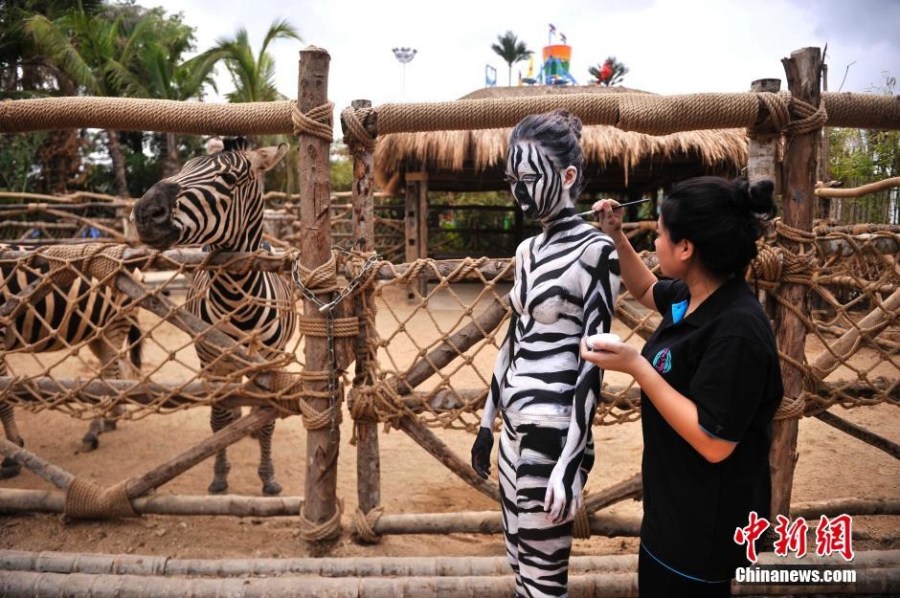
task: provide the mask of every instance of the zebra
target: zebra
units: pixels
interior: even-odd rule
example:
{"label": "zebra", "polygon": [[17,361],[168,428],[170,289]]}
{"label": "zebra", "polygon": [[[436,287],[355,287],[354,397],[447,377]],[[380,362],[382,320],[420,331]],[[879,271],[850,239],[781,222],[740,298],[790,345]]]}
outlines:
{"label": "zebra", "polygon": [[[200,245],[210,251],[253,252],[263,247],[263,174],[276,165],[288,151],[285,143],[277,147],[217,151],[189,160],[179,173],[155,183],[135,204],[131,216],[141,241],[152,248],[163,249],[181,245]],[[187,309],[207,323],[216,326],[236,340],[252,330],[260,340],[262,356],[272,355],[284,348],[295,329],[296,314],[292,287],[277,273],[251,271],[245,274],[201,271],[193,277]],[[276,480],[271,454],[274,421],[254,435],[259,441],[261,456],[258,471],[265,495],[278,495],[282,489]],[[204,370],[216,375],[225,375],[229,370],[218,361],[220,351],[199,340],[194,344]],[[208,489],[214,495],[228,490],[227,476],[230,469],[226,451],[222,449],[216,455],[213,480]],[[239,418],[242,409],[212,405],[211,428],[216,432]]]}
{"label": "zebra", "polygon": [[603,372],[580,357],[581,337],[609,331],[620,284],[618,257],[612,239],[577,216],[573,205],[582,184],[581,120],[564,111],[528,116],[515,126],[509,141],[506,176],[515,200],[526,216],[541,223],[542,232],[521,242],[516,251],[515,279],[510,295],[512,314],[507,336],[498,353],[478,435],[472,448],[472,466],[480,476],[487,478],[493,438],[493,420],[499,412],[502,422],[498,462],[503,526],[508,559],[515,575],[517,596],[566,596],[574,516],[582,504],[582,492],[594,460],[592,426]]}
{"label": "zebra", "polygon": [[[6,352],[25,351],[35,353],[63,350],[84,342],[101,363],[101,376],[105,378],[120,378],[125,372],[119,359],[120,349],[127,341],[128,366],[139,372],[141,365],[142,335],[135,313],[126,309],[131,300],[106,286],[98,287],[79,275],[70,284],[55,285],[51,291],[30,305],[28,309],[17,315],[10,329],[0,326],[0,334],[5,338],[5,347],[0,359],[0,375],[7,376]],[[9,301],[38,280],[42,274],[30,268],[4,265],[0,267],[3,283],[0,292],[4,302]],[[92,420],[82,442],[82,452],[95,450],[99,444],[99,434],[116,428],[116,420],[97,417]],[[0,401],[0,417],[6,438],[20,446],[24,446],[24,440],[17,429],[12,403]],[[6,457],[0,465],[0,478],[12,478],[20,472],[22,466]],[[111,413],[117,416],[124,412],[124,407],[116,405]],[[3,249],[18,250],[23,248],[3,244]]]}

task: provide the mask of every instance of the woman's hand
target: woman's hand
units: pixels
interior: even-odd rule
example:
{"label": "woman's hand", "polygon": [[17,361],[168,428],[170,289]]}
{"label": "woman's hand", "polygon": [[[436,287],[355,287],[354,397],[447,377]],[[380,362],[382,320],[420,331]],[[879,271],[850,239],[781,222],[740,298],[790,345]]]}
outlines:
{"label": "woman's hand", "polygon": [[616,200],[610,199],[602,199],[595,202],[592,206],[593,211],[602,231],[612,238],[614,242],[618,245],[622,240],[626,240],[622,228],[622,215],[624,211]]}
{"label": "woman's hand", "polygon": [[481,478],[487,479],[490,473],[490,457],[492,448],[494,443],[492,430],[486,427],[481,427],[478,432],[476,439],[471,450],[471,463],[473,468]]}
{"label": "woman's hand", "polygon": [[582,337],[580,354],[581,358],[600,367],[605,370],[617,371],[634,375],[643,359],[637,349],[623,342],[605,341],[595,341],[594,350],[588,348]]}
{"label": "woman's hand", "polygon": [[581,472],[577,472],[571,482],[567,483],[565,479],[565,468],[558,464],[552,470],[548,483],[544,501],[544,511],[548,513],[548,518],[554,523],[560,523],[568,517],[574,517],[583,504]]}

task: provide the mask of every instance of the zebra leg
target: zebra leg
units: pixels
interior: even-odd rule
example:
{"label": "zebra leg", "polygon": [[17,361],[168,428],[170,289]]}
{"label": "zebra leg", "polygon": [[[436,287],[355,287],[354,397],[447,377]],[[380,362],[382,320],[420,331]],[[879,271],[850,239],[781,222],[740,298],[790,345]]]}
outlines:
{"label": "zebra leg", "polygon": [[260,461],[258,469],[258,473],[260,478],[263,483],[263,494],[267,496],[272,496],[279,495],[282,491],[282,486],[275,480],[275,474],[274,463],[272,459],[272,440],[275,427],[275,421],[268,424],[258,432],[252,434],[252,437],[258,440],[260,448]]}
{"label": "zebra leg", "polygon": [[[0,421],[3,427],[6,439],[16,444],[21,447],[24,446],[24,441],[19,432],[16,423],[12,403],[0,402]],[[0,464],[0,479],[7,479],[17,476],[21,470],[21,465],[15,461],[7,457]],[[7,376],[7,371],[5,357],[0,354],[0,375]]]}
{"label": "zebra leg", "polygon": [[[0,403],[0,417],[7,440],[20,446],[24,446],[24,441],[19,432],[15,420],[13,406],[9,403]],[[0,479],[5,479],[17,476],[21,470],[21,465],[8,457],[3,459],[2,464],[0,464]]]}
{"label": "zebra leg", "polygon": [[[214,468],[214,478],[207,491],[212,494],[220,494],[226,492],[228,488],[227,476],[230,470],[230,464],[227,457],[226,449],[223,448],[216,453]],[[240,408],[225,408],[214,404],[211,409],[210,425],[213,433],[217,432],[240,418],[241,414]]]}
{"label": "zebra leg", "polygon": [[[139,348],[128,351],[131,362],[126,365],[121,363],[119,352],[117,348],[122,346],[125,336],[124,331],[119,331],[120,322],[107,324],[107,328],[117,329],[110,336],[102,335],[89,343],[89,347],[99,360],[101,364],[101,377],[117,379],[123,378],[123,372],[128,371],[133,374],[139,372],[140,366]],[[125,413],[124,405],[116,404],[112,410],[112,418],[95,417],[91,421],[87,432],[82,439],[81,452],[89,452],[97,449],[99,445],[99,434],[117,429],[117,419]],[[130,345],[140,340],[140,329],[130,320],[126,320],[129,324],[128,338]],[[136,329],[137,339],[131,337]]]}

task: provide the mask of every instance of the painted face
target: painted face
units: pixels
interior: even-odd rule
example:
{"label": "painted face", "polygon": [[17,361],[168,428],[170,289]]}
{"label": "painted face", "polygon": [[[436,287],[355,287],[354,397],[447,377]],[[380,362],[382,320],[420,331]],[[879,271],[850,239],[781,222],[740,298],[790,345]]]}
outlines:
{"label": "painted face", "polygon": [[567,203],[563,201],[564,192],[572,185],[564,185],[562,175],[538,143],[530,141],[522,141],[514,144],[509,151],[506,170],[506,179],[510,186],[517,203],[527,217],[534,220],[543,220],[556,213]]}

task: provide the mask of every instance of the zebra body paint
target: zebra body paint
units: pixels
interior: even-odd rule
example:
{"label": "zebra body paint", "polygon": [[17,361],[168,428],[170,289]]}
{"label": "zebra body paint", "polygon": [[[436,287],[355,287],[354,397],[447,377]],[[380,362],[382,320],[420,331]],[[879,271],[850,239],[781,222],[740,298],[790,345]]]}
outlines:
{"label": "zebra body paint", "polygon": [[580,359],[580,339],[588,335],[609,332],[620,283],[618,258],[611,239],[576,215],[570,191],[579,173],[574,166],[559,168],[537,142],[523,140],[510,146],[506,175],[516,202],[526,215],[541,222],[543,232],[522,242],[516,250],[515,282],[509,296],[513,312],[506,339],[498,353],[481,426],[490,429],[498,411],[503,425],[498,456],[504,530],[508,558],[516,576],[517,596],[564,596],[567,592],[567,576],[573,518],[582,503],[582,491],[595,457],[591,426],[596,408],[602,373],[597,367]]}

